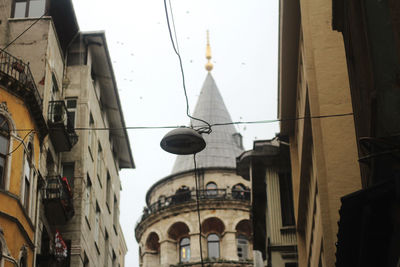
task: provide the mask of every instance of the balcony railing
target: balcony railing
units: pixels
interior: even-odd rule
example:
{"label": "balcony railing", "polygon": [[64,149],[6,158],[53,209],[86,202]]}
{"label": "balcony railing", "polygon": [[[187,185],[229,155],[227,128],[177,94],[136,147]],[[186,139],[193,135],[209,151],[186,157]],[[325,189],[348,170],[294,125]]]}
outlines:
{"label": "balcony railing", "polygon": [[[171,196],[165,197],[160,199],[156,202],[147,207],[144,208],[143,215],[141,219],[142,220],[154,213],[171,206],[184,203],[191,202],[191,201],[196,202],[196,190],[188,190],[179,192]],[[250,200],[250,190],[237,190],[217,189],[210,189],[208,190],[198,190],[198,196],[200,201],[225,200],[233,200],[249,202]]]}
{"label": "balcony railing", "polygon": [[51,140],[57,152],[70,151],[77,142],[78,141],[78,137],[75,131],[74,126],[68,116],[68,112],[64,101],[61,100],[57,101],[50,101],[48,111],[48,118],[49,132]]}
{"label": "balcony railing", "polygon": [[47,182],[45,187],[43,190],[43,201],[44,203],[46,216],[50,223],[55,224],[63,224],[65,223],[74,216],[73,196],[72,191],[66,178],[65,177],[61,178],[61,176],[51,176],[46,179]]}
{"label": "balcony railing", "polygon": [[47,126],[42,114],[43,107],[43,103],[33,78],[29,65],[0,48],[0,84],[3,85],[6,89],[24,99],[34,118],[38,125],[40,133],[43,138],[47,133]]}

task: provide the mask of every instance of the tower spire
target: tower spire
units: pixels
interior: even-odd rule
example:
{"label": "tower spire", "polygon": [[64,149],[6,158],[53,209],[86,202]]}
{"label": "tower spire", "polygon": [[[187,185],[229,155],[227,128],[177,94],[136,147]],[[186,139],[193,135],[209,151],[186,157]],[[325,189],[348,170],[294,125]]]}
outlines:
{"label": "tower spire", "polygon": [[210,72],[213,68],[213,64],[211,62],[211,57],[212,59],[211,53],[211,49],[209,39],[209,32],[207,29],[207,39],[206,54],[206,58],[208,62],[206,63],[205,67],[208,72]]}

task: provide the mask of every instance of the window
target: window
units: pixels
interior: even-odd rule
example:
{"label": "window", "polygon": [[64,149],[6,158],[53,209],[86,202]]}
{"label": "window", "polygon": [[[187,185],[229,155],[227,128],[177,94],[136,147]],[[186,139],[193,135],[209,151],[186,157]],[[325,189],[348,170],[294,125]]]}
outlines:
{"label": "window", "polygon": [[77,99],[75,98],[70,98],[66,100],[67,112],[68,119],[71,126],[71,127],[75,128],[76,115],[77,105]]}
{"label": "window", "polygon": [[107,230],[105,230],[105,238],[104,245],[105,243],[104,248],[104,267],[108,267],[109,266],[108,262],[109,264],[109,236]]}
{"label": "window", "polygon": [[94,125],[94,120],[92,115],[90,112],[89,122],[89,126],[90,130],[88,132],[88,147],[90,155],[93,162],[93,158],[92,149],[94,145],[95,136],[94,135],[94,129],[93,131]]}
{"label": "window", "polygon": [[102,148],[99,142],[98,147],[97,164],[97,177],[99,181],[101,188],[102,186],[102,167],[103,169],[102,162],[103,162],[102,157]]}
{"label": "window", "polygon": [[111,200],[112,188],[111,177],[108,171],[107,173],[106,190],[106,205],[108,209],[109,213],[111,213]]}
{"label": "window", "polygon": [[84,254],[83,267],[89,267],[89,260],[87,255],[85,251]]}
{"label": "window", "polygon": [[5,189],[6,185],[6,171],[7,155],[9,152],[9,138],[10,138],[9,134],[10,128],[9,130],[9,125],[5,117],[0,115],[0,189]]}
{"label": "window", "polygon": [[13,11],[12,17],[16,18],[33,17],[39,17],[45,14],[46,2],[46,0],[14,0]]}
{"label": "window", "polygon": [[282,224],[284,226],[290,226],[295,224],[294,214],[293,207],[292,188],[291,179],[291,174],[289,173],[280,173],[279,176],[280,194],[281,202]]}
{"label": "window", "polygon": [[237,253],[239,260],[246,260],[248,257],[248,241],[246,237],[247,236],[241,235],[240,234],[237,238]]}
{"label": "window", "polygon": [[217,185],[213,182],[209,182],[206,186],[206,192],[207,196],[212,197],[212,196],[216,196],[217,194]]}
{"label": "window", "polygon": [[100,232],[100,208],[96,200],[96,210],[95,217],[94,234],[94,240],[97,245],[98,245],[98,243]]}
{"label": "window", "polygon": [[173,202],[178,203],[180,203],[188,201],[191,199],[191,193],[188,187],[184,185],[178,189],[173,197]]}
{"label": "window", "polygon": [[232,191],[232,195],[234,199],[246,199],[246,195],[245,186],[241,184],[237,184],[233,186]]}
{"label": "window", "polygon": [[84,209],[85,215],[89,223],[90,215],[91,197],[92,184],[89,175],[87,175],[87,179],[85,192]]}
{"label": "window", "polygon": [[31,194],[31,186],[33,178],[33,150],[32,143],[30,142],[27,147],[24,154],[23,167],[22,188],[22,197],[21,199],[24,207],[28,214],[29,214],[30,210]]}
{"label": "window", "polygon": [[220,240],[218,235],[214,234],[210,234],[207,238],[208,256],[208,258],[213,259],[213,258],[218,259],[220,255],[219,252],[220,248],[219,247],[220,243],[219,242]]}
{"label": "window", "polygon": [[62,176],[67,178],[68,183],[71,187],[72,189],[74,186],[74,162],[71,162],[67,163],[63,163],[62,166]]}
{"label": "window", "polygon": [[116,235],[118,235],[117,229],[119,220],[117,219],[119,219],[118,202],[117,196],[114,194],[113,212],[113,227]]}
{"label": "window", "polygon": [[59,91],[59,89],[58,85],[57,80],[54,73],[52,73],[52,93],[55,94]]}
{"label": "window", "polygon": [[187,237],[183,237],[185,238],[182,238],[179,244],[180,246],[180,250],[179,248],[180,254],[180,262],[188,262],[190,259],[190,239]]}

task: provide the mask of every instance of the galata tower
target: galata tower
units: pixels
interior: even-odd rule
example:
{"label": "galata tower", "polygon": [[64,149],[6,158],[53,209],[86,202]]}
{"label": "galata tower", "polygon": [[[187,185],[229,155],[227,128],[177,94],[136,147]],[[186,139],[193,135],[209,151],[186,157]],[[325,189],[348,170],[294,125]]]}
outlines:
{"label": "galata tower", "polygon": [[[207,148],[195,155],[196,169],[194,162],[194,155],[181,155],[177,156],[172,173],[151,186],[146,195],[146,205],[141,218],[135,228],[136,239],[139,244],[139,261],[141,267],[154,267],[158,266],[167,267],[183,266],[200,267],[206,266],[233,267],[252,266],[252,226],[250,220],[250,183],[236,173],[236,157],[243,153],[242,137],[236,130],[224,102],[211,73],[213,66],[210,61],[211,57],[209,42],[207,42],[206,67],[207,73],[193,116],[208,122],[213,125],[211,134],[203,134]],[[191,125],[199,124],[192,120]],[[197,180],[197,197],[196,194],[196,178]]]}

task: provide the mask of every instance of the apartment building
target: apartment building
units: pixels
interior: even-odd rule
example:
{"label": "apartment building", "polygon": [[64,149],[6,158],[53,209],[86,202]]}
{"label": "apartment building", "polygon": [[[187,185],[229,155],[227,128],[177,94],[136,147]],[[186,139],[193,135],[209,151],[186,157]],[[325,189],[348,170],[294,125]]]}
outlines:
{"label": "apartment building", "polygon": [[[28,0],[26,1],[8,1],[1,4],[1,22],[0,27],[2,55],[7,55],[6,61],[18,74],[13,79],[30,83],[22,97],[34,119],[43,122],[31,126],[22,124],[15,128],[38,129],[41,138],[35,145],[35,171],[39,174],[32,180],[31,187],[32,205],[36,211],[31,219],[31,250],[27,253],[29,261],[28,266],[121,266],[126,252],[126,246],[119,222],[119,206],[121,185],[118,171],[123,168],[135,168],[123,116],[116,83],[104,32],[80,33],[71,0]],[[11,229],[6,225],[1,225],[4,233],[4,241],[9,247],[11,256],[18,261],[21,257],[17,251],[11,251],[10,246],[13,242],[9,237]],[[40,109],[31,109],[32,102],[41,102]],[[29,139],[20,141],[27,149]],[[19,202],[23,203],[25,198],[19,197]]]}
{"label": "apartment building", "polygon": [[361,179],[358,158],[355,128],[343,38],[340,33],[332,30],[332,1],[306,0],[297,1],[283,0],[280,2],[278,115],[281,120],[281,135],[286,136],[290,144],[290,152],[294,203],[298,248],[299,266],[335,266],[339,213],[341,205],[340,198],[361,188]]}

